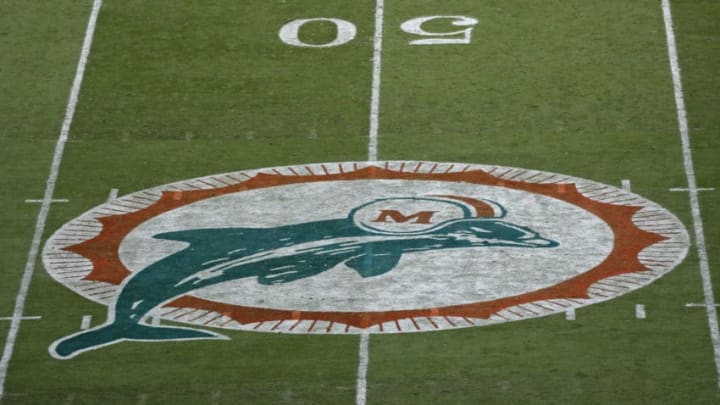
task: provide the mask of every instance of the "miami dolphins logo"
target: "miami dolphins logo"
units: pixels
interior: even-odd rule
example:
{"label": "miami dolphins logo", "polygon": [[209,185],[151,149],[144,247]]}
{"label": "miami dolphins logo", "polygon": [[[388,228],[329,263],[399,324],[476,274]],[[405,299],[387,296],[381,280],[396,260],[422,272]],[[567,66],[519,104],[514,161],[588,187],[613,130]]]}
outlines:
{"label": "miami dolphins logo", "polygon": [[[459,197],[447,197],[458,201],[449,201],[438,198],[405,197],[376,200],[354,209],[348,217],[272,228],[228,228],[189,230],[158,234],[155,238],[188,243],[186,248],[152,264],[129,278],[122,288],[106,324],[57,342],[52,349],[58,357],[71,357],[77,353],[123,340],[168,340],[218,338],[218,334],[194,329],[141,325],[140,321],[157,306],[195,290],[236,279],[254,277],[258,283],[268,285],[287,283],[319,274],[343,263],[363,277],[379,276],[395,268],[403,254],[431,250],[500,246],[531,248],[545,248],[557,246],[556,242],[544,238],[531,229],[495,219],[473,216],[468,202],[483,212],[491,208],[479,200]],[[406,217],[397,206],[410,207],[416,212]],[[435,225],[432,216],[448,218]],[[387,225],[401,226],[406,229],[387,230]]]}
{"label": "miami dolphins logo", "polygon": [[[588,181],[539,172],[493,174],[503,168],[457,167],[453,164],[390,162],[384,164],[314,165],[228,174],[178,183],[114,200],[67,224],[50,239],[43,255],[50,274],[82,294],[108,305],[108,317],[101,325],[61,338],[51,345],[50,354],[61,359],[123,341],[158,341],[226,338],[207,327],[301,333],[401,332],[479,325],[548,314],[609,298],[638,287],[667,272],[684,257],[687,247],[687,233],[673,216],[652,203],[623,191],[617,196],[614,189]],[[178,327],[149,322],[152,317],[187,322],[202,327]],[[605,199],[593,191],[610,192]]]}

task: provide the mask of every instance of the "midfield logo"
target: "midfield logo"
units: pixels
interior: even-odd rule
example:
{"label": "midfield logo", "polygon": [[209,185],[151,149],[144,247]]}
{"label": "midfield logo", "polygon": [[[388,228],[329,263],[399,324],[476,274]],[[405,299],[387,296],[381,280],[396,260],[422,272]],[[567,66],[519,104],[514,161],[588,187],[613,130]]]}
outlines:
{"label": "midfield logo", "polygon": [[[106,322],[56,341],[49,350],[55,358],[67,358],[124,340],[153,341],[225,338],[207,327],[293,333],[407,332],[472,326],[545,315],[611,298],[646,284],[673,268],[687,253],[687,234],[676,218],[658,206],[628,192],[580,179],[521,169],[420,162],[322,164],[241,172],[195,179],[134,193],[103,205],[66,224],[47,243],[43,259],[51,275],[80,294],[108,306]],[[192,324],[203,328],[160,325],[161,319]]]}

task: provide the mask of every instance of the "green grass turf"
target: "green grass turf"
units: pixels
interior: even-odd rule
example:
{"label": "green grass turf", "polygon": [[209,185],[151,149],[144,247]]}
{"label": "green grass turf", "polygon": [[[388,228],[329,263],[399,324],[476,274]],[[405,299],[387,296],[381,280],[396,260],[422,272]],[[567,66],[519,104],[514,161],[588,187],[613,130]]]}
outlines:
{"label": "green grass turf", "polygon": [[59,131],[76,65],[92,1],[36,1],[4,0],[0,14],[0,93],[0,111],[2,115],[0,122],[0,141],[15,140],[23,141],[46,139],[54,141]]}
{"label": "green grass turf", "polygon": [[[720,117],[717,113],[717,107],[720,103],[720,79],[716,73],[720,68],[720,5],[710,1],[673,1],[673,13],[677,31],[678,51],[683,74],[683,82],[693,147],[694,163],[699,187],[716,187],[720,191],[720,166],[717,161],[718,151],[720,147]],[[720,263],[720,230],[717,225],[720,221],[720,214],[716,208],[720,206],[720,192],[701,192],[700,200],[705,228],[705,235],[709,249],[710,266],[717,267]],[[720,276],[715,272],[713,282],[716,299],[720,295]]]}
{"label": "green grass turf", "polygon": [[[593,2],[565,2],[562,8],[551,1],[525,8],[494,4],[485,9],[487,31],[496,41],[482,42],[483,49],[472,61],[478,73],[469,78],[453,70],[466,57],[461,50],[427,49],[427,55],[407,63],[409,49],[386,56],[382,158],[422,158],[434,160],[478,161],[563,172],[618,185],[622,178],[631,178],[634,191],[656,201],[675,212],[690,227],[686,194],[667,193],[667,188],[685,184],[660,7],[653,2]],[[718,400],[706,316],[702,309],[684,309],[686,300],[703,301],[694,249],[681,267],[649,287],[610,302],[579,311],[577,324],[569,324],[559,317],[466,331],[454,331],[415,339],[410,336],[373,338],[373,367],[369,375],[371,399],[393,403],[409,397],[423,403],[515,403],[531,399],[535,403],[714,403]],[[717,246],[716,217],[712,209],[705,209],[709,246]],[[696,166],[700,177],[717,184],[717,165],[709,161]],[[650,309],[648,322],[633,321],[633,303],[644,303]],[[710,121],[715,119],[707,105],[697,105],[698,115]],[[451,98],[467,100],[461,109],[438,101]],[[718,149],[700,138],[700,156]],[[431,72],[446,74],[450,79],[430,78]],[[707,71],[695,79],[709,85]],[[435,133],[420,130],[419,121],[431,127]],[[684,68],[687,77],[694,64],[689,61]],[[703,203],[714,200],[714,195],[703,196]],[[544,22],[563,21],[542,29]],[[444,92],[445,99],[427,96]],[[514,39],[526,33],[527,41]],[[446,56],[458,64],[443,62]],[[404,361],[402,368],[391,366]]]}
{"label": "green grass turf", "polygon": [[[55,2],[43,1],[30,1],[4,1],[0,6],[0,174],[0,206],[3,212],[0,216],[0,273],[3,278],[0,284],[0,317],[11,316],[34,230],[39,204],[26,204],[23,200],[42,198],[49,167],[73,76],[90,3],[64,0]],[[4,346],[10,321],[0,321],[0,343]]]}
{"label": "green grass turf", "polygon": [[704,317],[672,311],[651,314],[652,319],[645,322],[634,321],[631,305],[613,304],[612,308],[595,308],[578,311],[578,321],[568,322],[559,317],[526,322],[521,326],[511,324],[490,328],[455,331],[424,336],[373,337],[373,361],[370,373],[369,403],[403,403],[408,400],[413,403],[518,403],[528,401],[541,404],[574,403],[715,403],[718,398],[713,386],[712,365],[707,363],[707,342],[702,338],[690,337],[675,324],[657,317],[681,317],[684,326],[698,329],[704,326]]}
{"label": "green grass turf", "polygon": [[[0,169],[5,173],[12,173],[12,176],[3,176],[0,182],[0,188],[4,191],[0,196],[0,206],[4,207],[3,224],[0,228],[0,239],[2,246],[2,254],[0,254],[0,271],[5,280],[0,286],[0,317],[12,315],[17,289],[27,256],[27,249],[31,241],[40,204],[32,204],[24,203],[25,199],[41,199],[44,191],[44,178],[48,172],[42,166],[48,167],[53,145],[5,140],[0,143]],[[5,334],[0,339],[4,342]],[[16,158],[22,155],[22,159]]]}
{"label": "green grass turf", "polygon": [[[282,336],[248,333],[230,333],[234,340],[228,342],[206,342],[161,348],[152,344],[129,344],[91,354],[80,361],[59,362],[47,356],[47,348],[55,339],[76,331],[83,314],[92,314],[95,325],[106,318],[106,310],[68,291],[44,272],[37,273],[30,293],[26,313],[48,313],[48,305],[63,308],[62,312],[52,311],[48,320],[36,325],[23,323],[23,347],[16,354],[8,384],[10,392],[15,392],[20,403],[41,403],[61,393],[74,393],[77,401],[95,402],[99,398],[115,403],[124,403],[145,393],[163,392],[162,401],[172,401],[172,394],[189,404],[220,391],[223,398],[268,403],[274,402],[311,403],[318,399],[326,403],[348,402],[353,398],[357,353],[357,337],[323,337],[314,341],[312,336]],[[258,167],[281,163],[274,155],[278,146],[243,140],[233,147],[218,141],[173,141],[113,142],[92,140],[74,142],[68,145],[63,175],[58,186],[58,196],[71,192],[74,197],[70,203],[54,206],[47,228],[55,229],[65,221],[106,200],[111,187],[120,189],[122,193],[196,175],[199,169],[211,172],[233,170],[242,165]],[[346,146],[327,141],[317,148],[317,140],[304,140],[286,143],[288,157],[299,156],[321,160],[331,149]],[[38,369],[68,376],[64,380],[53,379],[41,389],[35,387]],[[139,360],[150,370],[157,361],[163,363],[168,370],[154,369],[141,377],[134,376],[131,384],[126,374],[132,374]],[[114,365],[103,374],[94,373],[94,367],[109,361]],[[93,176],[87,176],[87,168],[93,166]],[[344,159],[358,158],[357,154],[347,154]],[[157,160],[157,156],[170,156],[174,158]],[[149,170],[155,174],[153,178],[146,177]]]}
{"label": "green grass turf", "polygon": [[[36,354],[47,351],[48,336],[70,325],[77,327],[76,317],[69,313],[54,318],[50,321],[24,324],[26,350],[17,353],[13,375],[17,382],[4,403],[34,404],[47,403],[57,399],[79,403],[135,403],[143,395],[148,396],[148,403],[192,403],[211,401],[222,403],[350,403],[354,396],[355,363],[357,338],[349,337],[246,334],[229,341],[215,342],[209,341],[154,345],[120,345],[67,362],[58,361]],[[76,310],[71,299],[68,295],[69,307]]]}
{"label": "green grass turf", "polygon": [[[475,2],[454,0],[440,5],[433,1],[397,1],[389,3],[387,10],[383,79],[382,131],[385,137],[426,135],[440,137],[451,135],[478,138],[491,142],[510,137],[517,142],[547,139],[547,145],[574,145],[588,138],[629,135],[640,139],[675,130],[671,105],[672,88],[657,85],[666,82],[668,70],[658,57],[666,54],[660,9],[655,1],[638,1],[630,3],[621,1],[588,2],[583,0],[531,2],[523,1],[499,1]],[[476,16],[481,21],[475,29],[473,43],[466,46],[407,47],[410,36],[391,29],[413,15],[438,15],[444,9]]]}
{"label": "green grass turf", "polygon": [[[323,56],[289,48],[278,41],[275,27],[299,13],[296,6],[284,17],[235,4],[235,15],[228,18],[228,1],[206,11],[207,20],[195,21],[196,25],[168,24],[166,4],[106,2],[101,16],[90,65],[70,142],[67,147],[57,194],[73,195],[71,203],[53,208],[48,228],[52,229],[106,199],[110,188],[119,188],[122,194],[166,182],[212,173],[306,161],[325,161],[329,155],[339,160],[363,160],[366,152],[366,128],[369,93],[369,76],[336,85],[334,98],[310,98],[318,89],[294,85],[308,81],[307,75],[327,79],[314,84],[325,90],[344,72],[346,53],[338,53],[338,64],[325,64],[328,71],[317,70]],[[243,334],[228,342],[183,346],[181,351],[166,345],[171,358],[158,354],[158,345],[130,345],[76,362],[57,362],[46,355],[48,345],[56,338],[76,330],[81,315],[92,314],[97,323],[105,317],[105,310],[65,290],[43,272],[36,276],[26,312],[54,303],[68,309],[48,322],[24,326],[27,358],[17,353],[8,383],[8,403],[43,403],[60,395],[79,402],[127,403],[147,394],[147,401],[190,403],[206,399],[271,403],[343,403],[353,401],[358,337],[314,337]],[[265,60],[266,66],[258,66],[251,47],[265,54],[265,43],[289,52]],[[368,71],[370,51],[364,46],[354,58],[357,70]],[[196,8],[177,8],[177,21],[192,21],[199,14]],[[126,358],[101,374],[91,371],[113,358]],[[37,389],[38,368],[46,371],[51,384]],[[138,359],[146,364],[148,371],[137,375]],[[208,55],[223,55],[225,59],[207,63]],[[250,15],[256,17],[246,25],[236,23]],[[54,372],[68,377],[61,380],[49,378]],[[162,370],[150,365],[160,361],[166,366]],[[194,52],[182,51],[189,41]],[[296,63],[298,58],[306,58],[305,65]],[[156,53],[158,45],[168,50]],[[148,39],[138,45],[137,37]],[[345,97],[356,90],[360,95]],[[284,78],[276,76],[289,69]],[[271,24],[262,18],[278,20]],[[354,109],[346,102],[359,104]],[[334,113],[324,114],[332,106]],[[223,366],[222,359],[232,359]]]}
{"label": "green grass turf", "polygon": [[[55,195],[72,201],[52,206],[47,232],[106,200],[111,187],[123,194],[186,178],[242,169],[299,163],[366,159],[371,70],[374,1],[324,3],[303,1],[235,2],[222,0],[178,6],[175,1],[105,1],[77,113]],[[671,210],[691,229],[687,194],[666,191],[685,184],[660,7],[657,1],[429,1],[386,1],[379,157],[383,159],[419,159],[497,164],[553,171],[618,185],[621,179],[632,179],[633,190]],[[614,300],[578,311],[578,321],[568,322],[558,316],[491,327],[371,338],[368,403],[714,403],[719,400],[706,316],[702,308],[685,309],[684,304],[703,300],[696,253],[692,249],[683,265],[650,286]],[[105,319],[105,309],[76,295],[37,269],[25,313],[44,316],[42,321],[23,322],[2,404],[63,403],[353,403],[358,341],[357,336],[294,336],[230,332],[231,342],[123,343],[64,362],[49,358],[46,347],[55,339],[76,331],[84,314],[92,314],[94,325]],[[86,2],[13,3],[0,27],[1,62],[0,96],[0,164],[4,171],[2,207],[10,210],[2,236],[4,283],[0,285],[0,310],[11,311],[38,209],[20,202],[41,195],[90,5]],[[711,1],[673,1],[700,187],[718,187],[718,78],[718,6]],[[339,17],[356,23],[359,37],[345,46],[328,49],[298,49],[281,43],[276,33],[287,20],[310,17]],[[442,14],[478,17],[471,45],[452,47],[412,47],[398,25],[411,17]],[[701,195],[712,264],[718,254],[718,192]],[[302,39],[320,43],[333,35],[327,24],[303,30]],[[633,318],[635,303],[646,304],[649,320],[638,321]]]}
{"label": "green grass turf", "polygon": [[[108,1],[104,8],[87,80],[93,84],[84,89],[73,131],[74,139],[119,139],[137,141],[152,139],[221,139],[234,142],[257,139],[273,139],[279,143],[298,138],[320,139],[366,137],[369,110],[373,15],[374,2],[368,0],[330,4],[323,2],[232,2],[215,0],[195,6],[175,7],[172,1]],[[327,15],[352,20],[358,27],[358,39],[345,46],[322,50],[290,47],[279,40],[278,30],[292,19]],[[301,38],[311,42],[323,41],[327,36],[327,29],[301,31]]]}

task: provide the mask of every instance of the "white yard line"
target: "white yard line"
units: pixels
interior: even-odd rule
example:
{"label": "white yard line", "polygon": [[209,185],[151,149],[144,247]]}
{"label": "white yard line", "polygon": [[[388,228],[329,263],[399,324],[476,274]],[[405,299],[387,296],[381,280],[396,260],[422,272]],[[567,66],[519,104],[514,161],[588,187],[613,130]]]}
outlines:
{"label": "white yard line", "polygon": [[92,315],[85,315],[82,317],[80,329],[82,330],[86,330],[90,328],[92,320]]}
{"label": "white yard line", "polygon": [[682,85],[680,68],[678,60],[671,10],[669,0],[662,0],[662,5],[668,49],[668,53],[673,82],[679,129],[681,138],[684,165],[688,186],[688,190],[698,256],[700,264],[700,272],[702,280],[706,311],[714,353],[714,359],[718,378],[717,383],[720,389],[720,334],[708,259],[698,196],[698,189],[695,177],[685,104]]}
{"label": "white yard line", "polygon": [[363,332],[360,336],[359,358],[357,382],[356,397],[356,405],[366,405],[366,382],[369,359],[369,333]]}
{"label": "white yard line", "polygon": [[[20,320],[39,320],[43,318],[40,316],[24,316],[20,318],[22,319]],[[0,317],[0,321],[10,321],[14,319],[14,317]]]}
{"label": "white yard line", "polygon": [[[380,90],[381,72],[381,64],[383,29],[384,13],[384,0],[377,0],[375,11],[375,31],[374,36],[373,59],[372,89],[371,96],[370,121],[368,153],[368,161],[372,162],[377,160],[378,137],[379,127]],[[369,360],[369,333],[363,332],[360,337],[359,348],[359,358],[358,371],[356,383],[356,405],[366,405],[367,383],[366,379]]]}
{"label": "white yard line", "polygon": [[628,192],[631,192],[632,190],[631,181],[628,179],[625,179],[621,180],[622,189]]}
{"label": "white yard line", "polygon": [[377,0],[376,6],[373,60],[372,91],[371,96],[370,123],[368,153],[368,161],[376,161],[377,157],[379,122],[380,91],[381,71],[381,63],[384,11],[384,0]]}
{"label": "white yard line", "polygon": [[[42,203],[46,200],[40,199],[27,199],[26,198],[25,203]],[[49,202],[51,203],[67,203],[70,201],[67,199],[54,199]]]}
{"label": "white yard line", "polygon": [[646,319],[647,315],[646,312],[646,308],[644,304],[636,304],[635,311],[636,320],[637,319]]}
{"label": "white yard line", "polygon": [[108,202],[110,202],[118,198],[119,189],[116,188],[112,188],[108,196]]}
{"label": "white yard line", "polygon": [[[687,192],[690,190],[687,188],[670,188],[669,191],[674,192]],[[696,189],[698,192],[707,191],[715,191],[715,188],[696,188]]]}
{"label": "white yard line", "polygon": [[[703,303],[686,303],[685,306],[686,307],[690,308],[693,307],[704,307],[707,305]],[[716,307],[720,306],[719,304],[714,304],[715,308]]]}
{"label": "white yard line", "polygon": [[48,214],[52,201],[62,157],[77,103],[87,61],[90,51],[98,15],[102,4],[102,0],[94,0],[92,11],[87,26],[82,48],[70,94],[62,127],[56,145],[49,175],[47,179],[44,197],[37,218],[34,234],[16,300],[12,320],[0,362],[0,400],[3,396],[5,380],[23,315],[25,302],[34,270]]}

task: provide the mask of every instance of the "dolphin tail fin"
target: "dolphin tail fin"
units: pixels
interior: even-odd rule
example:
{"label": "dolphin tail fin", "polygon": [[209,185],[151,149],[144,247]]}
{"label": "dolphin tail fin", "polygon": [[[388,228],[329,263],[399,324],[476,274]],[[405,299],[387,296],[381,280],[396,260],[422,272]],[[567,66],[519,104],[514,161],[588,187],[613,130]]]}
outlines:
{"label": "dolphin tail fin", "polygon": [[50,346],[49,351],[52,356],[59,359],[69,359],[87,351],[96,349],[127,340],[144,341],[163,341],[209,339],[227,339],[225,336],[211,332],[195,329],[178,327],[158,326],[153,326],[138,324],[129,324],[109,323],[59,339]]}

